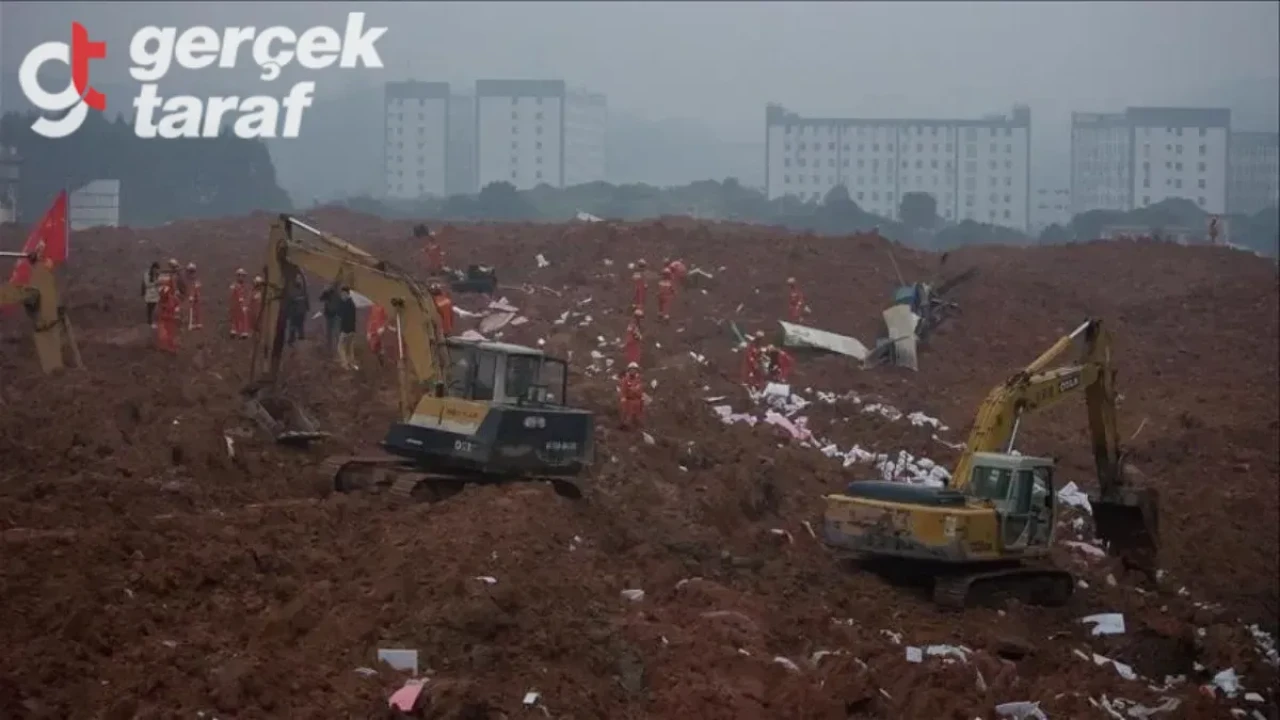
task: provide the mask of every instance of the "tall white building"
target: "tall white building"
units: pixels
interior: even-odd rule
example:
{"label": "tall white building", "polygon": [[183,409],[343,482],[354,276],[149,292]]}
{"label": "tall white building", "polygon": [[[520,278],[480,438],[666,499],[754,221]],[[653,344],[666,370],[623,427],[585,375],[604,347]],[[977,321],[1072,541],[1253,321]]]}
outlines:
{"label": "tall white building", "polygon": [[1119,114],[1073,113],[1072,131],[1071,192],[1073,215],[1099,209],[1126,211],[1155,204],[1171,198],[1182,198],[1193,202],[1210,214],[1226,211],[1228,192],[1228,162],[1230,139],[1230,111],[1226,109],[1132,107]]}
{"label": "tall white building", "polygon": [[1229,169],[1230,185],[1228,206],[1231,213],[1252,214],[1266,208],[1280,206],[1280,134],[1272,132],[1234,132],[1231,137],[1229,156]]}
{"label": "tall white building", "polygon": [[582,91],[568,92],[563,80],[477,80],[476,85],[476,173],[479,189],[493,182],[506,181],[523,191],[544,184],[559,187],[603,179],[607,114],[606,98],[601,94]]}
{"label": "tall white building", "polygon": [[385,192],[388,197],[410,199],[428,195],[441,196],[447,194],[450,99],[449,84],[444,82],[401,81],[385,83],[385,130],[384,158]]}
{"label": "tall white building", "polygon": [[1010,115],[996,115],[977,120],[949,119],[807,119],[771,103],[766,109],[766,194],[770,199],[792,196],[808,201],[820,200],[831,189],[842,184],[861,209],[897,220],[902,195],[918,191],[934,196],[939,217],[954,223],[968,219],[1027,231],[1030,220],[1030,108],[1017,106]]}
{"label": "tall white building", "polygon": [[1050,225],[1056,224],[1062,226],[1068,225],[1072,217],[1070,190],[1066,188],[1040,188],[1035,191],[1032,204],[1031,217],[1031,231],[1037,235]]}

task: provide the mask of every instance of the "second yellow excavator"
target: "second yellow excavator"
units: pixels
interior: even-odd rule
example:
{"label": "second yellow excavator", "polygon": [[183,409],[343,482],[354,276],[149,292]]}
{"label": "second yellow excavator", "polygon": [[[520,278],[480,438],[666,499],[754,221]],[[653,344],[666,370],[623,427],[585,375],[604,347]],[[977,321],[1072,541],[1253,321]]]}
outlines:
{"label": "second yellow excavator", "polygon": [[398,339],[404,349],[399,361],[399,421],[392,424],[381,444],[386,454],[329,458],[324,464],[325,481],[338,491],[384,488],[398,495],[427,501],[450,494],[469,482],[549,481],[560,495],[579,497],[583,491],[578,479],[594,459],[593,413],[567,405],[567,364],[536,349],[515,345],[444,337],[437,309],[427,290],[408,273],[294,217],[282,214],[271,225],[263,277],[266,286],[253,358],[246,411],[283,443],[312,441],[326,435],[299,405],[277,393],[285,344],[286,298],[304,270],[359,293],[387,310],[393,346]]}
{"label": "second yellow excavator", "polygon": [[[1020,455],[1013,447],[1024,415],[1041,410],[1083,389],[1100,492],[1090,498],[1097,534],[1127,564],[1150,573],[1154,565],[1158,536],[1158,498],[1154,489],[1130,487],[1126,479],[1118,436],[1110,337],[1099,320],[1089,319],[1004,383],[993,389],[982,404],[962,455],[947,487],[937,488],[878,481],[852,482],[844,493],[826,496],[823,539],[841,555],[888,562],[894,571],[920,571],[933,577],[933,598],[940,605],[963,608],[969,599],[1012,596],[1039,604],[1054,605],[1066,602],[1074,589],[1074,578],[1067,572],[1043,562],[1053,543],[1058,512],[1052,459]],[[1048,366],[1073,347],[1079,350],[1077,362],[1053,369]]]}

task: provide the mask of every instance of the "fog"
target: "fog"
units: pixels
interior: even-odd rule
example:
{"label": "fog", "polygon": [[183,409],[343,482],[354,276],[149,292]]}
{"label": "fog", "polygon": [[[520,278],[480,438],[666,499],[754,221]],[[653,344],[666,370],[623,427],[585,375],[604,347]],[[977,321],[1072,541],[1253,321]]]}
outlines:
{"label": "fog", "polygon": [[[1127,105],[1231,106],[1238,129],[1273,129],[1276,122],[1276,78],[1280,64],[1280,2],[805,3],[622,3],[236,3],[6,2],[0,7],[0,75],[13,76],[22,57],[38,42],[69,39],[71,20],[85,24],[93,38],[108,43],[108,58],[93,65],[94,82],[128,83],[128,39],[143,25],[288,25],[298,31],[319,23],[341,27],[347,11],[365,10],[368,24],[390,28],[377,44],[386,68],[375,71],[323,71],[312,74],[324,94],[401,79],[446,80],[465,90],[478,78],[557,78],[607,94],[611,114],[624,125],[672,120],[744,155],[737,163],[763,171],[764,105],[776,101],[805,116],[964,117],[1007,111],[1016,102],[1032,106],[1035,175],[1046,183],[1064,172],[1072,110],[1121,110]],[[199,93],[231,88],[247,92],[263,85],[248,62],[242,68],[170,75],[163,86]],[[671,176],[714,175],[718,168],[688,167]],[[9,82],[0,105],[18,105]],[[377,106],[366,108],[380,128]],[[670,157],[672,168],[689,159]]]}

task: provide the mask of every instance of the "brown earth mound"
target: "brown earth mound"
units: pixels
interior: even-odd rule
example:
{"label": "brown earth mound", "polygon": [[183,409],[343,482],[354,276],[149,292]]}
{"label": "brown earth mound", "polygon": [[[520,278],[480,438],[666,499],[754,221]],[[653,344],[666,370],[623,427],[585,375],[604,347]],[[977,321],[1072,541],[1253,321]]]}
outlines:
{"label": "brown earth mound", "polygon": [[[768,330],[785,309],[787,275],[799,278],[814,314],[808,324],[871,341],[896,279],[884,240],[797,236],[772,228],[668,220],[638,224],[461,226],[445,237],[447,262],[496,264],[507,298],[529,322],[506,330],[503,339],[572,354],[572,400],[597,412],[599,457],[586,501],[570,502],[539,486],[474,487],[435,505],[406,506],[377,497],[321,496],[313,480],[323,455],[374,444],[394,416],[393,375],[369,363],[354,376],[338,373],[313,338],[290,352],[288,388],[336,435],[326,446],[300,452],[268,444],[237,413],[249,345],[225,340],[227,288],[235,268],[258,265],[269,217],[261,216],[143,230],[93,230],[75,235],[64,286],[88,370],[45,379],[36,368],[21,316],[6,316],[0,362],[0,643],[0,718],[386,718],[386,699],[404,677],[374,661],[377,648],[415,648],[428,681],[423,718],[990,718],[1000,703],[1035,700],[1050,717],[1134,717],[1139,704],[1171,718],[1230,717],[1232,708],[1276,718],[1276,669],[1264,655],[1280,609],[1277,432],[1277,283],[1274,263],[1229,250],[1118,241],[1041,249],[971,248],[951,254],[947,269],[980,269],[955,295],[963,314],[930,340],[917,373],[888,368],[865,371],[839,357],[803,358],[792,385],[814,404],[802,411],[823,443],[955,462],[956,450],[983,394],[1088,316],[1102,317],[1116,333],[1123,430],[1143,475],[1162,492],[1163,574],[1156,586],[1141,588],[1114,562],[1063,544],[1055,558],[1082,580],[1068,607],[941,612],[922,593],[836,563],[809,531],[820,529],[821,495],[877,471],[792,442],[767,425],[724,424],[710,412],[714,403],[749,412],[728,323]],[[627,262],[669,256],[713,274],[680,294],[672,324],[649,328],[645,361],[652,397],[645,435],[619,432],[609,360],[625,325]],[[206,329],[183,335],[177,359],[152,350],[137,289],[146,264],[171,257],[198,263],[205,286]],[[1019,446],[1061,459],[1060,481],[1089,485],[1092,469],[1082,404],[1070,401],[1025,423]],[[388,260],[417,265],[410,225],[326,210],[314,222]],[[897,260],[907,278],[932,277],[938,258],[898,247]],[[1125,634],[1091,638],[1082,615],[1124,612]],[[875,402],[941,419],[946,431],[866,411]],[[1200,687],[1232,667],[1243,687],[1232,697]],[[956,646],[963,659],[929,654],[915,664],[906,647]],[[1064,540],[1088,539],[1088,522],[1071,513],[1060,531]],[[1098,656],[1131,665],[1135,680]],[[458,306],[478,311],[478,299],[460,295]]]}

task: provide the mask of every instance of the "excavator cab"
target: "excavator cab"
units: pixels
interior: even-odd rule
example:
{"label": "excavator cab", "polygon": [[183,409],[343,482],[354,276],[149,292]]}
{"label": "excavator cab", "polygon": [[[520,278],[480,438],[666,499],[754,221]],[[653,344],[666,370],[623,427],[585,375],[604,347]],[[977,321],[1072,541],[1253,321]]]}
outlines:
{"label": "excavator cab", "polygon": [[1010,554],[1047,547],[1052,539],[1054,523],[1053,461],[1048,459],[997,453],[975,453],[971,481],[967,489],[973,499],[990,503],[996,511],[998,522],[998,536],[1000,547]]}

